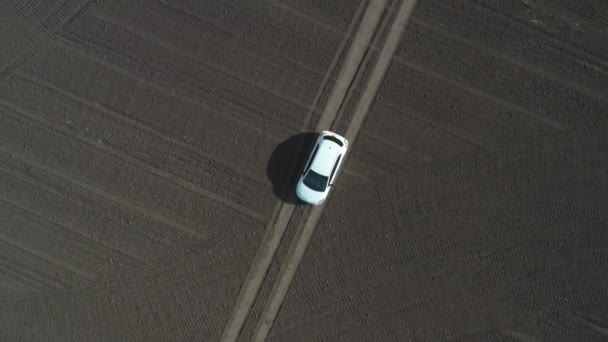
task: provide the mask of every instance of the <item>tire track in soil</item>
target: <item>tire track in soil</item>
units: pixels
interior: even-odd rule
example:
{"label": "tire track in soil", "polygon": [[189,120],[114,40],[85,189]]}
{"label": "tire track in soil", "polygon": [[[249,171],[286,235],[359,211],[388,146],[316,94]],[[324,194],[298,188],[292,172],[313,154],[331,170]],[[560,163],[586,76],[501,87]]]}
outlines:
{"label": "tire track in soil", "polygon": [[[389,4],[389,9],[384,12],[379,26],[375,32],[355,75],[347,92],[342,102],[335,115],[334,119],[330,125],[334,131],[338,131],[342,129],[340,124],[345,116],[349,119],[348,111],[353,109],[348,105],[352,103],[354,98],[359,95],[357,92],[357,87],[353,85],[361,84],[362,80],[369,76],[370,68],[371,70],[370,62],[377,57],[377,47],[381,45],[381,41],[385,34],[388,25],[392,20],[393,18],[391,9]],[[345,167],[342,172],[346,171]]]}
{"label": "tire track in soil", "polygon": [[[383,13],[377,28],[366,50],[359,49],[359,53],[364,52],[363,57],[344,96],[343,101],[338,105],[336,114],[334,113],[329,126],[332,131],[339,132],[343,130],[344,126],[341,121],[350,120],[350,113],[353,109],[351,105],[352,100],[361,94],[357,90],[357,86],[368,77],[371,68],[370,64],[377,56],[377,46],[381,45],[382,39],[386,34],[386,30],[393,18],[392,7],[395,3],[386,5],[390,8]],[[262,287],[254,305],[249,318],[244,325],[241,338],[250,338],[254,332],[256,326],[257,320],[263,309],[264,302],[268,299],[273,285],[271,280],[269,280]],[[287,242],[293,240],[306,222],[310,212],[310,207],[307,206],[298,211],[295,211],[288,225],[287,232],[287,236],[283,237]],[[289,244],[282,244],[276,252],[274,260],[266,276],[269,279],[276,279],[279,273],[282,260],[286,257],[289,248]],[[371,183],[369,179],[364,176],[353,171],[344,164],[342,171],[341,184],[345,181],[345,175],[356,177],[360,183]],[[318,127],[317,130],[322,130],[326,127]]]}
{"label": "tire track in soil", "polygon": [[[275,215],[268,225],[264,236],[240,291],[230,317],[220,337],[220,341],[235,341],[239,336],[248,315],[271,265],[285,231],[294,213],[296,199],[292,184],[286,185],[289,194],[289,200],[282,203],[278,201],[275,211]],[[334,121],[338,111],[363,59],[386,6],[387,0],[371,1],[363,14],[359,27],[344,61],[338,77],[317,124],[317,131],[325,129]],[[308,127],[314,113],[314,109],[319,101],[330,79],[332,73],[356,23],[361,9],[366,2],[362,1],[338,50],[335,55],[309,110],[308,116],[304,122],[303,131]],[[292,165],[289,174],[293,174],[296,165]],[[300,154],[301,149],[293,153]]]}
{"label": "tire track in soil", "polygon": [[[361,66],[365,59],[366,53],[369,49],[375,33],[378,29],[384,9],[387,5],[388,1],[376,3],[370,1],[370,7],[365,13],[361,21],[360,28],[353,40],[351,48],[338,77],[338,81],[335,84],[325,106],[320,119],[317,124],[317,131],[331,127],[339,112],[346,98],[348,92],[353,85],[356,77],[361,70]],[[373,24],[373,28],[369,28],[366,23]]]}
{"label": "tire track in soil", "polygon": [[[278,278],[275,282],[268,300],[255,329],[252,341],[265,341],[270,331],[298,267],[301,262],[326,205],[327,201],[321,205],[311,209],[305,222],[292,241],[287,256],[281,266]],[[412,14],[417,2],[416,0],[402,0],[399,10],[395,18],[378,57],[377,61],[372,70],[364,90],[345,134],[345,138],[349,140],[352,149],[361,128],[365,120],[394,55],[403,32]],[[347,154],[344,159],[349,159]]]}

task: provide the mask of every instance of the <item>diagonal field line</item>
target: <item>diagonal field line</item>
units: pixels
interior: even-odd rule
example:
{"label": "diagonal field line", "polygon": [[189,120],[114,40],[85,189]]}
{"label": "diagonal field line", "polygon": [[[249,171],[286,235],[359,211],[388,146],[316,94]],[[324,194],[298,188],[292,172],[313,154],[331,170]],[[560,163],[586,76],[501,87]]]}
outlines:
{"label": "diagonal field line", "polygon": [[[260,247],[255,256],[251,267],[242,286],[230,317],[222,333],[220,341],[227,342],[236,341],[240,333],[269,269],[278,247],[295,209],[294,201],[295,197],[294,192],[290,191],[290,199],[281,205],[274,223],[267,228]],[[336,82],[317,126],[317,130],[329,128],[329,126],[334,120],[348,90],[351,85],[380,21],[388,0],[371,0],[360,23]]]}
{"label": "diagonal field line", "polygon": [[[325,204],[312,208],[304,225],[297,232],[291,244],[286,258],[281,266],[278,278],[273,287],[269,298],[254,331],[253,341],[265,341],[281,306],[291,283],[323,212]],[[412,14],[417,0],[403,0],[380,53],[378,60],[372,71],[364,90],[363,94],[358,103],[353,117],[344,136],[353,144],[365,120],[382,81],[386,73],[404,30]]]}

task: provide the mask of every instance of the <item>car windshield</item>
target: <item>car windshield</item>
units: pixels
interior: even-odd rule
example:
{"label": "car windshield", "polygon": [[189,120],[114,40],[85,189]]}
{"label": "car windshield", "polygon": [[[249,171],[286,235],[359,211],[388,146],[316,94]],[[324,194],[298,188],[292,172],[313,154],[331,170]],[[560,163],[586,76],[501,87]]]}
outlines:
{"label": "car windshield", "polygon": [[303,181],[304,184],[311,189],[315,191],[321,192],[325,191],[328,180],[328,177],[321,175],[317,173],[312,170],[310,170],[306,175]]}

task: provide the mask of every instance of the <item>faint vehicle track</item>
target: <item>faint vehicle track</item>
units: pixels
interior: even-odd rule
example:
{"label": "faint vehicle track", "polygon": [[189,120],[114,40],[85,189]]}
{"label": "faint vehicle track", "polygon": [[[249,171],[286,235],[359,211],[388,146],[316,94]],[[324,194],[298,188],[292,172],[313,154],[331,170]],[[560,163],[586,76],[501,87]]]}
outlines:
{"label": "faint vehicle track", "polygon": [[[301,262],[309,243],[320,220],[327,201],[320,206],[311,208],[305,222],[299,229],[291,243],[287,256],[282,263],[280,272],[261,316],[258,321],[253,336],[252,341],[265,341],[270,331],[298,267]],[[373,68],[344,137],[350,142],[352,149],[361,128],[367,116],[398,45],[402,34],[412,14],[416,4],[416,0],[403,0],[384,43],[377,61]]]}
{"label": "faint vehicle track", "polygon": [[[284,233],[295,210],[295,201],[287,201],[276,208],[276,218],[267,227],[266,232],[251,267],[243,284],[230,318],[227,323],[222,334],[221,341],[235,341],[238,337],[274,257]],[[336,82],[317,125],[317,131],[327,129],[335,119],[347,93],[357,73],[379,24],[388,0],[369,2],[351,46]],[[289,196],[296,198],[291,190]],[[353,26],[357,19],[355,14]],[[288,175],[292,174],[294,165]],[[348,31],[345,38],[349,38]],[[301,151],[293,151],[298,154]]]}

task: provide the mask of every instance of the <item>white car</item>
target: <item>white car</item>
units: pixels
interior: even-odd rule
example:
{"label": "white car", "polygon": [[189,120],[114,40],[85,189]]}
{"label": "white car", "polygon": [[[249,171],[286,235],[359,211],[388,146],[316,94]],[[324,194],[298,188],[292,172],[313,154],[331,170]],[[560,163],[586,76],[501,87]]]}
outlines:
{"label": "white car", "polygon": [[334,181],[348,147],[348,141],[343,137],[335,133],[328,131],[323,131],[317,139],[315,145],[297,184],[296,191],[298,198],[307,203],[315,205],[321,204],[326,198],[329,192],[330,188],[334,185]]}

